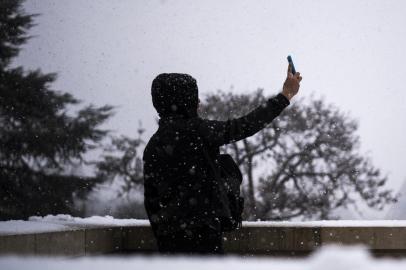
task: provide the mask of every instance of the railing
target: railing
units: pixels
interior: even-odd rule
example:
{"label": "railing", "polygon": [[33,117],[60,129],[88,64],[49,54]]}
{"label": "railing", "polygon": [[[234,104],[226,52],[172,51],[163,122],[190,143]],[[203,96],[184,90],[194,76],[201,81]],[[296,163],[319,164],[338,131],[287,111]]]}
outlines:
{"label": "railing", "polygon": [[[224,246],[227,253],[251,255],[307,255],[319,247],[327,244],[346,245],[366,245],[374,254],[383,255],[406,256],[406,222],[359,222],[344,223],[318,222],[245,222],[242,229],[224,235]],[[120,252],[127,252],[150,253],[156,251],[156,244],[151,230],[147,222],[140,222],[136,224],[103,226],[96,224],[79,225],[71,224],[68,229],[60,231],[16,233],[0,234],[0,254],[23,254],[79,256]]]}

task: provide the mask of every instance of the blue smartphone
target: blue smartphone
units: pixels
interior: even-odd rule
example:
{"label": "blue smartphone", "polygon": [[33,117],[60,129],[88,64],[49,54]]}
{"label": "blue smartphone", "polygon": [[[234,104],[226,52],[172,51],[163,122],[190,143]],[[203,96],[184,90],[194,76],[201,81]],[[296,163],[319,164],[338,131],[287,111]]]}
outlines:
{"label": "blue smartphone", "polygon": [[295,67],[293,63],[292,57],[289,55],[288,54],[287,59],[288,61],[291,66],[293,76],[296,72]]}

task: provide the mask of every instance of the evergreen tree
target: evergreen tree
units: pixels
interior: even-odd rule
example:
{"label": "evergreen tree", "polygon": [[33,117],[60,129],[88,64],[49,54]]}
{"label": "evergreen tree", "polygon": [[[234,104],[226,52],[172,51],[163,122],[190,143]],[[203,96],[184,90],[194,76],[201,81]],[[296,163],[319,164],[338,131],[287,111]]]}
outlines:
{"label": "evergreen tree", "polygon": [[0,219],[25,218],[31,215],[39,215],[63,213],[72,213],[74,196],[84,196],[95,183],[95,179],[66,174],[66,166],[84,163],[84,154],[95,148],[108,132],[99,127],[112,113],[112,106],[95,107],[91,105],[85,107],[74,113],[69,109],[80,102],[71,95],[56,91],[51,88],[56,77],[55,74],[44,74],[39,70],[32,71],[26,70],[22,67],[11,67],[10,63],[18,54],[22,46],[29,39],[28,32],[33,25],[34,15],[26,14],[22,8],[22,0],[1,0],[0,5]]}

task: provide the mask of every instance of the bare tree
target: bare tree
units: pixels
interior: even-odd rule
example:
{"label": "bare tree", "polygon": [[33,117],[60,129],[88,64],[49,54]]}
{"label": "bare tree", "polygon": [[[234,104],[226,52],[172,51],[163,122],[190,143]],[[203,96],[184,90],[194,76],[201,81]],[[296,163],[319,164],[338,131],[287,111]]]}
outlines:
{"label": "bare tree", "polygon": [[[125,136],[115,137],[110,137],[110,141],[104,148],[101,161],[93,162],[96,166],[96,178],[102,183],[94,187],[93,198],[89,197],[87,202],[89,211],[94,211],[98,214],[108,214],[120,218],[146,218],[146,214],[143,203],[144,183],[143,174],[142,153],[142,149],[145,143],[142,137],[144,129],[138,128],[138,138],[133,139]],[[107,188],[113,197],[109,199],[100,197],[100,192]]]}
{"label": "bare tree", "polygon": [[111,137],[111,143],[104,148],[104,153],[102,156],[102,160],[96,163],[96,178],[101,180],[105,183],[108,182],[112,183],[116,180],[121,181],[121,187],[117,195],[119,197],[123,197],[128,195],[131,190],[143,194],[143,168],[141,154],[139,150],[145,143],[141,137],[144,130],[140,128],[138,131],[140,137],[133,139],[125,136],[117,137]]}
{"label": "bare tree", "polygon": [[[369,207],[381,208],[386,204],[396,201],[391,191],[384,187],[387,180],[378,169],[374,167],[369,159],[359,154],[359,138],[356,132],[359,125],[348,116],[339,111],[336,107],[326,104],[322,99],[312,99],[307,101],[301,100],[293,103],[276,119],[264,129],[252,137],[224,146],[223,151],[232,155],[242,170],[244,177],[243,193],[246,199],[245,218],[250,220],[261,219],[288,219],[299,217],[306,219],[315,218],[329,219],[334,209],[356,203],[361,198]],[[263,103],[267,100],[261,89],[251,94],[235,94],[221,91],[207,95],[201,105],[203,117],[220,120],[224,120],[241,116]]]}

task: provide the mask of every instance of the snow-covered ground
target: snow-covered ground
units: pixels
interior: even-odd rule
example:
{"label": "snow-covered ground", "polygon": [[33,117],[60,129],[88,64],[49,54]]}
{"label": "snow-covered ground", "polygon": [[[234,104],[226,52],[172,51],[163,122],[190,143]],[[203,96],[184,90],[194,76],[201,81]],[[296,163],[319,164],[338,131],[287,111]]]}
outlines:
{"label": "snow-covered ground", "polygon": [[[78,228],[90,227],[121,226],[144,226],[149,225],[148,220],[128,219],[116,219],[110,216],[94,216],[86,218],[73,217],[69,215],[59,214],[61,215],[50,215],[43,217],[36,216],[30,217],[28,221],[14,220],[0,222],[0,235],[11,234],[21,234],[46,232],[70,230]],[[320,221],[295,222],[285,221],[269,221],[243,222],[243,226],[256,227],[334,227],[406,227],[406,220],[333,220],[325,221]]]}
{"label": "snow-covered ground", "polygon": [[373,270],[402,270],[406,269],[406,260],[386,259],[380,259],[372,258],[368,252],[362,247],[345,247],[327,246],[314,253],[312,256],[303,259],[281,258],[266,258],[250,257],[246,258],[236,257],[224,257],[220,258],[212,257],[190,257],[134,256],[116,257],[118,256],[102,257],[66,258],[60,257],[55,258],[37,257],[0,257],[0,269],[9,270],[19,269],[44,270],[48,269],[75,270],[93,269],[102,270],[118,269],[122,270],[131,269],[148,269],[159,270],[157,269],[174,270],[191,269],[198,270],[202,269],[221,270],[227,269],[238,270],[244,269],[267,270],[273,269],[280,270]]}

